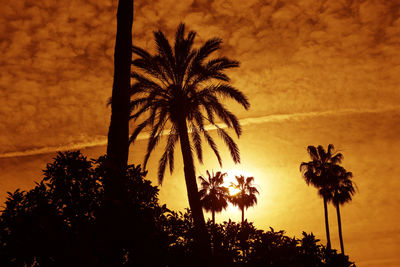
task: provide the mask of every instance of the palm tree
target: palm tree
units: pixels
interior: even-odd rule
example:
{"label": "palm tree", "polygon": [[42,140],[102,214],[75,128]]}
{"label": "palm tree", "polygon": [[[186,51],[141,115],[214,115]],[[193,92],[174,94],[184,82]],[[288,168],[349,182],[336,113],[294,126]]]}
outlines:
{"label": "palm tree", "polygon": [[333,187],[331,192],[331,199],[330,199],[336,208],[337,211],[338,227],[339,236],[341,249],[341,253],[344,254],[344,250],[342,232],[341,221],[340,210],[340,206],[351,201],[352,197],[355,193],[355,185],[352,180],[353,175],[351,172],[347,172],[344,168],[340,167],[337,172],[337,182]]}
{"label": "palm tree", "polygon": [[100,251],[99,254],[102,255],[105,266],[113,266],[120,256],[116,240],[120,239],[124,230],[121,224],[123,215],[121,205],[124,205],[124,188],[123,184],[128,160],[129,138],[129,125],[130,105],[129,94],[131,89],[130,84],[132,48],[133,0],[119,0],[117,14],[117,29],[114,56],[114,76],[112,92],[111,111],[111,117],[108,134],[106,166],[104,178],[104,201],[103,210],[99,216],[99,233],[106,235],[97,246]]}
{"label": "palm tree", "polygon": [[310,156],[312,161],[306,162],[302,162],[300,166],[300,170],[302,173],[302,175],[308,185],[312,185],[318,189],[319,195],[323,198],[324,206],[325,222],[327,241],[327,248],[331,250],[331,246],[329,230],[328,214],[327,203],[330,197],[330,186],[334,184],[335,180],[335,175],[333,175],[333,169],[341,163],[343,156],[341,153],[334,153],[334,146],[330,143],[326,152],[321,145],[317,147],[312,146],[308,146],[307,150]]}
{"label": "palm tree", "polygon": [[141,131],[146,128],[150,128],[150,136],[148,140],[147,152],[144,159],[144,167],[146,165],[151,153],[159,142],[164,132],[169,128],[165,150],[159,162],[158,175],[159,184],[162,183],[167,165],[172,174],[174,167],[174,153],[175,145],[179,140],[183,158],[185,179],[189,203],[191,209],[196,232],[196,239],[201,247],[209,246],[208,235],[206,231],[203,213],[197,186],[192,150],[192,144],[201,164],[203,159],[201,134],[214,152],[220,164],[222,163],[217,147],[212,137],[205,129],[205,124],[211,124],[228,147],[235,164],[241,161],[238,147],[228,133],[215,122],[217,118],[229,128],[233,128],[237,136],[241,135],[242,130],[237,117],[232,113],[219,101],[219,97],[226,97],[235,100],[247,110],[250,105],[243,93],[229,85],[230,79],[224,72],[225,70],[238,67],[240,63],[224,57],[206,59],[214,52],[220,48],[222,40],[217,38],[208,40],[198,49],[192,48],[196,33],[191,30],[185,37],[185,24],[180,24],[177,29],[174,47],[172,47],[162,31],[158,31],[154,33],[157,51],[154,56],[139,47],[133,46],[133,53],[138,57],[131,63],[141,71],[131,73],[134,80],[132,87],[131,115],[130,119],[135,120],[145,115],[141,123],[137,125],[131,136],[130,141],[133,142]]}
{"label": "palm tree", "polygon": [[259,193],[255,186],[253,186],[254,179],[253,177],[249,177],[245,178],[242,174],[241,176],[235,176],[237,183],[238,184],[231,183],[232,187],[239,190],[239,192],[235,195],[231,197],[231,201],[233,205],[238,206],[242,213],[242,225],[244,222],[244,210],[257,204],[257,199],[256,194],[260,194]]}
{"label": "palm tree", "polygon": [[224,173],[218,172],[215,174],[210,175],[209,171],[207,169],[207,174],[208,178],[207,179],[202,176],[198,177],[201,183],[201,190],[199,191],[201,204],[206,211],[212,211],[212,221],[215,225],[215,213],[223,210],[227,208],[228,204],[229,197],[229,191],[227,187],[222,186],[224,178],[228,173]]}

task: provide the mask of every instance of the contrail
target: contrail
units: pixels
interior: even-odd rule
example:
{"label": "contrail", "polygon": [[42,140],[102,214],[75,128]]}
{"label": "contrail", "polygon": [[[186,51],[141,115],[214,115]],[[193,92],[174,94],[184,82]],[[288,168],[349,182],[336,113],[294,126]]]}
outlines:
{"label": "contrail", "polygon": [[[375,109],[351,109],[331,110],[323,111],[307,112],[284,114],[274,114],[258,117],[244,118],[240,120],[241,125],[243,126],[255,124],[260,124],[264,123],[297,120],[314,117],[331,116],[341,116],[359,114],[374,114],[397,111],[400,111],[400,106],[390,106],[385,108]],[[86,142],[73,143],[57,146],[35,148],[19,151],[0,153],[0,158],[7,158],[27,156],[50,153],[58,151],[74,150],[86,148],[90,147],[103,146],[107,145],[107,140],[106,136],[90,138],[93,140]],[[146,132],[139,135],[137,139],[140,140],[144,140],[149,137],[149,133]],[[211,125],[206,126],[206,130],[215,130],[216,128]],[[226,124],[216,124],[222,128],[226,128]]]}
{"label": "contrail", "polygon": [[351,109],[331,110],[323,111],[307,112],[284,114],[276,114],[258,117],[241,119],[240,122],[242,126],[251,124],[255,124],[273,122],[277,122],[293,120],[302,119],[313,117],[334,116],[340,116],[360,114],[376,114],[388,112],[400,112],[400,106],[390,106],[385,108],[373,109]]}

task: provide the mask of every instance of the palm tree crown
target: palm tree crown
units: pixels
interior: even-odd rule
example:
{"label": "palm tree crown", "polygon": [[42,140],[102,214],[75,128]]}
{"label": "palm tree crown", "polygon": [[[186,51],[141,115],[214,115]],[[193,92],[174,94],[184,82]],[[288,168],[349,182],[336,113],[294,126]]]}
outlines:
{"label": "palm tree crown", "polygon": [[[317,147],[312,146],[308,146],[307,150],[310,156],[312,161],[308,162],[302,162],[300,166],[300,171],[303,173],[303,177],[308,185],[312,185],[320,189],[330,183],[333,183],[335,179],[332,173],[334,168],[340,164],[344,156],[340,153],[334,153],[334,146],[330,143],[326,152],[321,145]],[[319,194],[324,194],[325,191],[320,191]]]}
{"label": "palm tree crown", "polygon": [[204,178],[202,175],[198,177],[201,183],[201,190],[199,191],[201,204],[206,211],[212,211],[212,220],[215,224],[215,212],[220,212],[227,208],[228,204],[229,196],[229,191],[227,187],[222,186],[224,182],[224,177],[228,174],[219,172],[210,174],[207,169],[207,174],[208,178]]}
{"label": "palm tree crown", "polygon": [[241,176],[235,176],[237,183],[238,184],[231,183],[232,187],[239,190],[239,192],[235,195],[231,197],[231,201],[233,205],[238,206],[242,212],[242,224],[244,221],[244,210],[257,204],[257,198],[256,194],[260,194],[255,186],[253,186],[254,178],[255,177],[249,177],[245,178],[242,174]]}
{"label": "palm tree crown", "polygon": [[174,167],[174,147],[179,138],[179,131],[186,126],[187,131],[191,132],[192,142],[198,158],[201,163],[203,158],[201,140],[202,135],[214,152],[220,164],[222,163],[216,144],[205,128],[205,123],[214,125],[219,135],[228,147],[235,163],[240,162],[239,149],[233,140],[226,131],[216,124],[217,117],[229,128],[233,128],[239,138],[242,131],[237,117],[227,109],[218,99],[221,96],[234,99],[247,110],[250,105],[246,97],[238,90],[227,84],[231,80],[223,71],[240,66],[239,62],[223,57],[206,60],[212,53],[220,48],[222,40],[217,38],[211,39],[198,49],[192,47],[196,33],[192,31],[185,36],[185,24],[179,24],[173,49],[164,35],[160,30],[154,33],[157,49],[157,55],[152,55],[138,47],[133,46],[133,53],[139,56],[132,62],[141,72],[133,72],[132,76],[135,80],[132,89],[131,96],[136,98],[131,101],[132,114],[130,118],[135,120],[143,114],[147,114],[146,118],[138,125],[131,136],[130,141],[133,142],[141,131],[147,127],[151,128],[150,136],[144,161],[145,165],[163,133],[166,128],[170,128],[164,154],[162,156],[159,163],[158,180],[162,182],[167,164],[168,162],[171,174]]}
{"label": "palm tree crown", "polygon": [[342,205],[351,201],[352,200],[352,196],[355,194],[356,190],[356,186],[355,184],[352,180],[353,176],[352,172],[347,172],[344,168],[340,167],[338,171],[337,180],[337,181],[336,185],[332,188],[331,192],[331,196],[330,200],[331,200],[335,207],[338,206]]}

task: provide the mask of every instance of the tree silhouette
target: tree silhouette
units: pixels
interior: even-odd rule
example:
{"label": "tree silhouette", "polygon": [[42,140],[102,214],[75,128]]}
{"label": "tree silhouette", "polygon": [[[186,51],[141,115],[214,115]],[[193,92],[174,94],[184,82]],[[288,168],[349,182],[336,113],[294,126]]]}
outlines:
{"label": "tree silhouette", "polygon": [[[275,232],[272,228],[268,231],[255,228],[252,222],[237,223],[230,220],[219,224],[208,221],[206,227],[214,242],[214,253],[209,265],[203,265],[197,255],[195,238],[197,233],[190,209],[183,213],[171,211],[158,204],[158,188],[151,185],[150,181],[143,179],[146,174],[140,166],[128,165],[125,178],[127,204],[124,211],[125,216],[121,224],[124,230],[124,237],[117,246],[105,243],[106,233],[100,233],[96,228],[104,198],[104,177],[107,167],[104,155],[96,160],[89,160],[78,151],[58,153],[53,162],[47,164],[43,178],[33,189],[26,191],[17,190],[13,193],[9,193],[0,215],[0,266],[230,266],[234,267],[247,266],[296,266],[300,267],[319,266],[335,267],[340,266],[355,266],[346,255],[340,254],[319,244],[314,235],[303,233],[303,238],[288,237],[282,230]],[[119,257],[110,265],[101,251],[96,251],[95,246],[99,243],[105,244],[104,250],[118,248]]]}
{"label": "tree silhouette", "polygon": [[340,210],[340,206],[351,201],[353,196],[355,192],[355,183],[351,180],[353,176],[352,172],[347,172],[344,168],[338,167],[336,172],[337,182],[333,186],[331,192],[331,197],[330,199],[336,208],[337,212],[338,228],[340,243],[341,249],[341,253],[344,254],[344,249],[342,233],[341,219]]}
{"label": "tree silhouette", "polygon": [[302,173],[302,175],[308,185],[312,185],[318,189],[318,193],[323,199],[324,204],[325,220],[327,243],[327,248],[331,250],[331,246],[329,230],[328,214],[327,203],[330,197],[330,188],[335,182],[334,168],[335,168],[340,164],[343,157],[342,153],[334,153],[334,146],[330,143],[326,152],[321,145],[317,147],[312,146],[308,146],[307,150],[312,160],[308,162],[302,162],[300,165],[300,170]]}
{"label": "tree silhouette", "polygon": [[111,118],[108,135],[107,154],[108,160],[116,166],[115,168],[125,169],[128,161],[129,133],[129,115],[130,107],[129,102],[130,82],[131,68],[132,46],[132,34],[133,12],[133,0],[118,0],[117,21],[117,29],[114,54],[114,76],[111,101]]}
{"label": "tree silhouette", "polygon": [[222,186],[224,182],[223,180],[227,173],[218,172],[215,174],[210,175],[209,171],[207,170],[207,174],[208,178],[204,178],[202,175],[198,177],[201,183],[201,190],[199,191],[201,204],[206,211],[212,211],[212,221],[215,225],[215,213],[220,212],[224,209],[226,209],[228,205],[229,195],[229,191],[227,187]]}
{"label": "tree silhouette", "polygon": [[245,178],[242,174],[241,176],[235,176],[237,183],[238,184],[231,183],[231,186],[240,191],[235,195],[231,197],[231,201],[233,205],[238,206],[242,213],[242,225],[244,222],[244,210],[257,204],[257,199],[256,194],[260,194],[254,185],[253,187],[254,177],[249,177]]}
{"label": "tree silhouette", "polygon": [[[124,190],[124,179],[127,166],[129,149],[129,120],[130,102],[129,98],[132,50],[132,34],[133,12],[133,0],[119,0],[117,14],[117,27],[114,56],[114,76],[112,92],[111,111],[111,117],[108,134],[107,151],[107,167],[104,179],[105,193],[105,197],[103,217],[99,221],[103,229],[99,231],[109,234],[107,243],[111,243],[120,238],[123,231],[121,224],[121,212],[124,208],[120,206],[126,202]],[[103,255],[108,255],[111,262],[116,256],[113,250],[103,251]],[[99,244],[99,248],[105,247],[105,244]]]}
{"label": "tree silhouette", "polygon": [[[0,266],[120,266],[122,257],[126,259],[127,266],[161,266],[166,261],[168,244],[168,235],[164,229],[167,224],[164,214],[168,211],[165,206],[158,206],[158,188],[151,185],[150,181],[144,179],[145,172],[138,166],[129,165],[126,174],[126,191],[127,201],[124,212],[124,220],[118,224],[124,229],[124,239],[119,239],[118,245],[105,242],[108,238],[107,233],[100,233],[97,228],[97,222],[101,213],[104,199],[104,191],[105,157],[101,157],[97,160],[89,160],[78,151],[59,153],[52,163],[47,164],[42,181],[36,184],[35,188],[26,192],[19,190],[9,194],[4,209],[0,215]],[[110,264],[108,255],[104,255],[104,251],[117,248],[119,257]],[[97,251],[96,246],[100,243],[104,245],[104,250]]]}
{"label": "tree silhouette", "polygon": [[[179,24],[173,49],[162,31],[154,32],[158,52],[153,56],[141,48],[134,46],[133,53],[138,56],[132,63],[142,72],[133,72],[132,76],[135,80],[132,86],[131,119],[135,120],[143,115],[147,115],[141,123],[136,127],[129,141],[133,142],[141,131],[147,127],[151,128],[144,163],[145,167],[151,153],[157,145],[167,126],[170,128],[167,139],[165,150],[159,162],[158,177],[160,183],[162,182],[167,164],[172,174],[174,166],[174,147],[179,140],[183,158],[185,178],[189,203],[197,231],[196,239],[201,247],[209,251],[209,242],[205,227],[204,217],[199,197],[192,152],[192,143],[200,162],[203,160],[201,134],[215,153],[220,164],[221,160],[216,144],[205,128],[206,123],[212,124],[228,147],[235,163],[240,162],[239,149],[233,140],[226,131],[216,124],[215,119],[218,118],[230,128],[233,128],[239,137],[242,131],[237,117],[225,108],[219,101],[220,96],[231,98],[241,104],[245,109],[249,109],[249,103],[246,97],[238,90],[228,84],[230,79],[223,71],[240,66],[238,62],[222,57],[206,60],[212,53],[220,48],[222,40],[217,38],[208,40],[198,49],[193,49],[193,44],[196,33],[191,31],[185,36],[185,24]],[[190,132],[192,141],[188,138]],[[213,80],[219,83],[212,84]]]}

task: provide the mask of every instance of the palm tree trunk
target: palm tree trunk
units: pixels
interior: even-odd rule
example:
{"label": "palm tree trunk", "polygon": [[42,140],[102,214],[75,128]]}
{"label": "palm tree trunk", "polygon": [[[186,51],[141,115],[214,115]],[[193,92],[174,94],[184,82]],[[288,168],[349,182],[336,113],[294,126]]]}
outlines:
{"label": "palm tree trunk", "polygon": [[212,210],[212,221],[214,225],[215,223],[215,212],[216,211]]}
{"label": "palm tree trunk", "polygon": [[207,230],[206,229],[205,222],[197,186],[192,152],[189,138],[188,134],[188,130],[185,117],[180,116],[178,124],[178,129],[181,147],[182,154],[184,163],[184,171],[187,190],[189,205],[191,210],[194,223],[195,231],[195,237],[197,244],[198,252],[197,250],[199,260],[204,260],[210,258],[211,254],[210,241]]}
{"label": "palm tree trunk", "polygon": [[323,198],[324,204],[325,220],[326,231],[327,243],[327,247],[330,251],[331,247],[330,236],[329,230],[329,227],[328,214],[327,201],[325,197]]}
{"label": "palm tree trunk", "polygon": [[338,224],[338,228],[340,243],[341,248],[341,252],[344,256],[344,247],[343,242],[342,231],[341,222],[340,209],[339,205],[336,205],[337,214]]}
{"label": "palm tree trunk", "polygon": [[244,207],[241,208],[242,214],[242,226],[244,223]]}
{"label": "palm tree trunk", "polygon": [[117,19],[117,30],[114,57],[114,77],[112,93],[111,112],[111,117],[108,135],[107,154],[108,168],[111,172],[111,175],[106,175],[105,180],[105,194],[110,194],[110,197],[118,197],[122,187],[119,180],[121,174],[126,168],[128,159],[129,139],[129,105],[130,101],[129,96],[131,68],[132,46],[133,3],[133,0],[119,0],[118,4]]}
{"label": "palm tree trunk", "polygon": [[128,160],[129,138],[129,98],[131,67],[133,10],[133,0],[119,0],[117,14],[117,28],[114,57],[114,76],[112,92],[111,113],[111,118],[108,135],[107,154],[105,165],[104,188],[104,200],[103,207],[99,215],[99,235],[101,239],[97,244],[97,250],[103,264],[102,266],[116,266],[120,258],[120,240],[124,233],[123,205],[126,204],[124,200],[124,188],[123,184]]}

